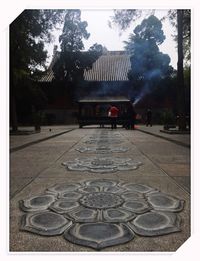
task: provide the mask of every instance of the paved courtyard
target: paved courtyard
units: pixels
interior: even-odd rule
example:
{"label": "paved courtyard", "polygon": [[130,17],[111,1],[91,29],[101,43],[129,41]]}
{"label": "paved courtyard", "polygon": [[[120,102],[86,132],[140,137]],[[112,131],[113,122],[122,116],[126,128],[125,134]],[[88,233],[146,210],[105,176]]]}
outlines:
{"label": "paved courtyard", "polygon": [[136,131],[119,128],[113,131],[108,128],[87,128],[79,129],[75,126],[43,128],[41,133],[27,135],[11,136],[10,143],[11,152],[10,157],[10,251],[59,251],[63,252],[96,251],[128,252],[133,251],[176,251],[190,236],[190,160],[189,135],[177,135],[166,139],[166,134],[160,134],[158,125],[150,129],[140,125]]}

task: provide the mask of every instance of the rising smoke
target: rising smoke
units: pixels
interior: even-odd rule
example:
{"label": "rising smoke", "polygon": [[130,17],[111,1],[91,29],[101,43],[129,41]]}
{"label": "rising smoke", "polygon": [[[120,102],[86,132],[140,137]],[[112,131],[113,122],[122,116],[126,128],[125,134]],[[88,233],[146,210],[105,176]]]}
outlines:
{"label": "rising smoke", "polygon": [[135,98],[133,104],[134,105],[135,105],[145,96],[153,91],[155,86],[154,84],[156,80],[158,80],[161,76],[161,70],[159,69],[154,69],[149,71],[144,74],[144,84],[141,89],[139,93]]}

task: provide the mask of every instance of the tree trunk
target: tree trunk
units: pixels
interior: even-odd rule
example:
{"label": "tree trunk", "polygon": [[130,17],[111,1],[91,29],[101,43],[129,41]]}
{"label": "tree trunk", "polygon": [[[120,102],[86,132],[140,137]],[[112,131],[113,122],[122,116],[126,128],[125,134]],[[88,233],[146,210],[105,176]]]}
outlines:
{"label": "tree trunk", "polygon": [[178,114],[179,118],[178,123],[179,130],[186,130],[186,123],[185,104],[185,91],[184,82],[183,63],[183,12],[185,11],[181,10],[177,10],[177,15],[178,35],[178,54],[177,73],[177,86],[178,96],[177,94],[178,100]]}
{"label": "tree trunk", "polygon": [[18,123],[17,116],[16,107],[16,103],[14,94],[9,94],[11,95],[10,98],[10,115],[11,119],[12,131],[17,131],[18,129]]}
{"label": "tree trunk", "polygon": [[33,122],[35,131],[39,131],[40,133],[41,129],[41,116],[39,112],[39,110],[38,112],[34,106],[32,106],[32,110]]}

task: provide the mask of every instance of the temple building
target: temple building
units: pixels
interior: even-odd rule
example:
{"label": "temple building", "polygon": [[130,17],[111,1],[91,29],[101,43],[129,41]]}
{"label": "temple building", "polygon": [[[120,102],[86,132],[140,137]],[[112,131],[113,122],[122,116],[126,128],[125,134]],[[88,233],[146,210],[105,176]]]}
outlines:
{"label": "temple building", "polygon": [[[76,103],[77,102],[85,97],[85,96],[90,97],[122,97],[131,98],[129,93],[130,85],[128,77],[128,71],[131,69],[130,56],[123,51],[108,51],[102,54],[93,64],[92,68],[88,70],[84,70],[83,78],[85,78],[81,84],[81,88],[79,87],[77,92],[74,94],[73,99]],[[49,98],[49,103],[47,108],[44,112],[49,122],[50,121],[60,123],[76,122],[77,114],[78,112],[76,106],[72,105],[72,99],[68,89],[63,86],[57,82],[54,82],[55,77],[52,69],[56,61],[59,57],[60,53],[58,51],[54,50],[53,58],[48,69],[39,81],[44,91],[48,92]]]}
{"label": "temple building", "polygon": [[[128,72],[131,68],[130,59],[130,55],[126,54],[126,52],[122,51],[107,51],[100,56],[92,66],[92,69],[84,71],[84,80],[88,82],[127,82],[128,80],[128,75],[127,77]],[[53,58],[48,69],[45,73],[44,76],[41,77],[40,82],[51,82],[54,78],[54,74],[52,69],[56,61],[59,57],[60,53],[56,51],[54,51]]]}

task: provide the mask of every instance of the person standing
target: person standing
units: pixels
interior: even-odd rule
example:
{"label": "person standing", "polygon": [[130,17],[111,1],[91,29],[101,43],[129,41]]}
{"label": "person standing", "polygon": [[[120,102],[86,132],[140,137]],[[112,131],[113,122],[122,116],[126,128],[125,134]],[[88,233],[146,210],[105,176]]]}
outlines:
{"label": "person standing", "polygon": [[100,128],[104,128],[103,117],[105,117],[105,111],[102,105],[101,107],[100,105],[99,110],[99,114],[100,124]]}
{"label": "person standing", "polygon": [[152,112],[150,108],[148,108],[146,114],[146,126],[150,125],[152,128]]}
{"label": "person standing", "polygon": [[116,129],[117,127],[117,119],[119,114],[119,110],[116,106],[112,105],[109,110],[108,114],[111,120],[111,129]]}
{"label": "person standing", "polygon": [[127,107],[126,115],[127,121],[125,128],[128,129],[133,129],[134,131],[135,127],[135,123],[136,113],[134,107],[132,103],[130,103]]}

